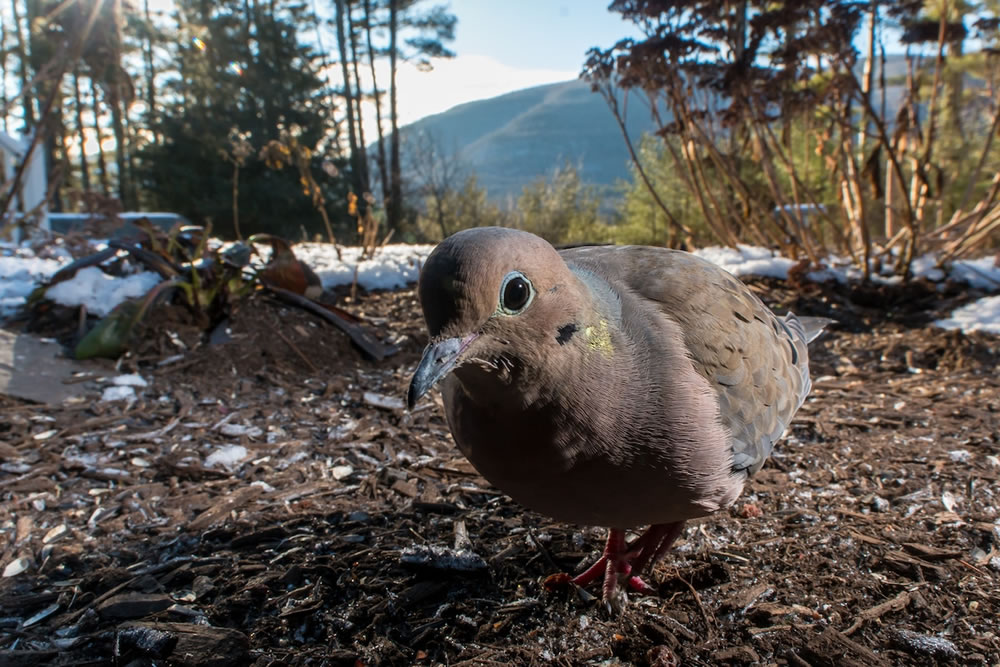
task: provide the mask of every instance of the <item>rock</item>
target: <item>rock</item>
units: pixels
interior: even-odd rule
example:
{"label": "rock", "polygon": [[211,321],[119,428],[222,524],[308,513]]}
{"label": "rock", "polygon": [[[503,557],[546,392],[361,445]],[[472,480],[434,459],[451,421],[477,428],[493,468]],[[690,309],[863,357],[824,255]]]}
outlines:
{"label": "rock", "polygon": [[469,549],[451,549],[446,547],[433,545],[412,545],[404,549],[400,556],[400,562],[405,565],[444,571],[467,572],[475,572],[485,570],[486,564],[482,557]]}
{"label": "rock", "polygon": [[882,513],[889,511],[890,507],[890,502],[882,497],[876,495],[873,498],[871,503],[873,511]]}
{"label": "rock", "polygon": [[896,630],[894,639],[897,645],[911,654],[928,656],[936,660],[951,660],[959,658],[961,654],[954,643],[942,637],[919,634],[908,630]]}

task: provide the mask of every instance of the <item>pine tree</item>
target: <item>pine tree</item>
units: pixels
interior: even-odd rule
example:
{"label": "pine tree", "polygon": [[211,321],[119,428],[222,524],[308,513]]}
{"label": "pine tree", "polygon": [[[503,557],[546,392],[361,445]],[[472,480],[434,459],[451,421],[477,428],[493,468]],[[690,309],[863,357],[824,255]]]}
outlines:
{"label": "pine tree", "polygon": [[[209,4],[192,0],[178,2],[178,33],[171,59],[178,67],[162,90],[163,117],[153,128],[162,138],[160,145],[149,145],[141,152],[143,184],[157,207],[177,211],[196,222],[212,221],[215,232],[227,237],[233,233],[232,168],[221,156],[230,148],[228,138],[232,130],[247,134],[250,142],[257,150],[280,137],[283,129],[297,133],[298,144],[308,149],[318,164],[320,143],[332,132],[332,114],[325,104],[323,84],[315,72],[317,55],[296,37],[313,18],[299,5],[288,3],[244,3],[240,0]],[[303,193],[298,173],[291,169],[273,169],[252,156],[239,171],[240,226],[244,234],[266,231],[288,236],[321,231],[322,220]],[[321,179],[329,189],[327,201],[343,201],[342,183],[324,175]]]}

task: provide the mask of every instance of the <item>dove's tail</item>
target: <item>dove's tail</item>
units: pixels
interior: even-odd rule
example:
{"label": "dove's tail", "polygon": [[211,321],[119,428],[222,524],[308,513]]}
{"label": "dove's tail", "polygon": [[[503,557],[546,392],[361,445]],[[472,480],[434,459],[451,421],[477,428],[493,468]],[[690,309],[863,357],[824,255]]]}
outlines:
{"label": "dove's tail", "polygon": [[826,326],[837,321],[832,319],[823,317],[795,316],[802,326],[804,337],[807,343],[816,339],[824,330]]}

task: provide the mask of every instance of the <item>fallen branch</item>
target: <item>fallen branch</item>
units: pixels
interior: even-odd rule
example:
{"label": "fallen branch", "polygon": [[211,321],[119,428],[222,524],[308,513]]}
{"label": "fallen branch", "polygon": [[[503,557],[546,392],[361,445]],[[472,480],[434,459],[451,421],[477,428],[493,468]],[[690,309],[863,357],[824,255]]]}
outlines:
{"label": "fallen branch", "polygon": [[268,290],[283,300],[314,314],[332,324],[347,334],[355,345],[372,359],[379,361],[398,352],[396,346],[383,344],[370,333],[358,325],[347,320],[312,300],[284,289],[272,286],[267,286]]}

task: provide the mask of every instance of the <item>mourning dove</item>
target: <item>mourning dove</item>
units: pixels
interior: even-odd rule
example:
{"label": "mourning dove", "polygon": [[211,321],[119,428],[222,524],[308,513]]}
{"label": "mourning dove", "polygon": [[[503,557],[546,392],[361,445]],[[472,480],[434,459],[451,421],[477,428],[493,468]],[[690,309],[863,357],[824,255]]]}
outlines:
{"label": "mourning dove", "polygon": [[[459,232],[435,247],[421,271],[418,291],[430,339],[407,392],[410,406],[440,380],[448,424],[461,451],[486,479],[526,507],[565,522],[610,528],[603,557],[572,581],[581,586],[602,577],[605,601],[614,597],[620,578],[640,593],[653,591],[638,575],[667,551],[687,521],[733,505],[749,476],[759,470],[810,390],[807,346],[828,320],[774,315],[743,283],[721,268],[692,254],[661,248],[634,246],[583,247],[559,251],[531,233],[503,228],[479,228]],[[627,545],[625,530],[647,525],[649,529]]]}

